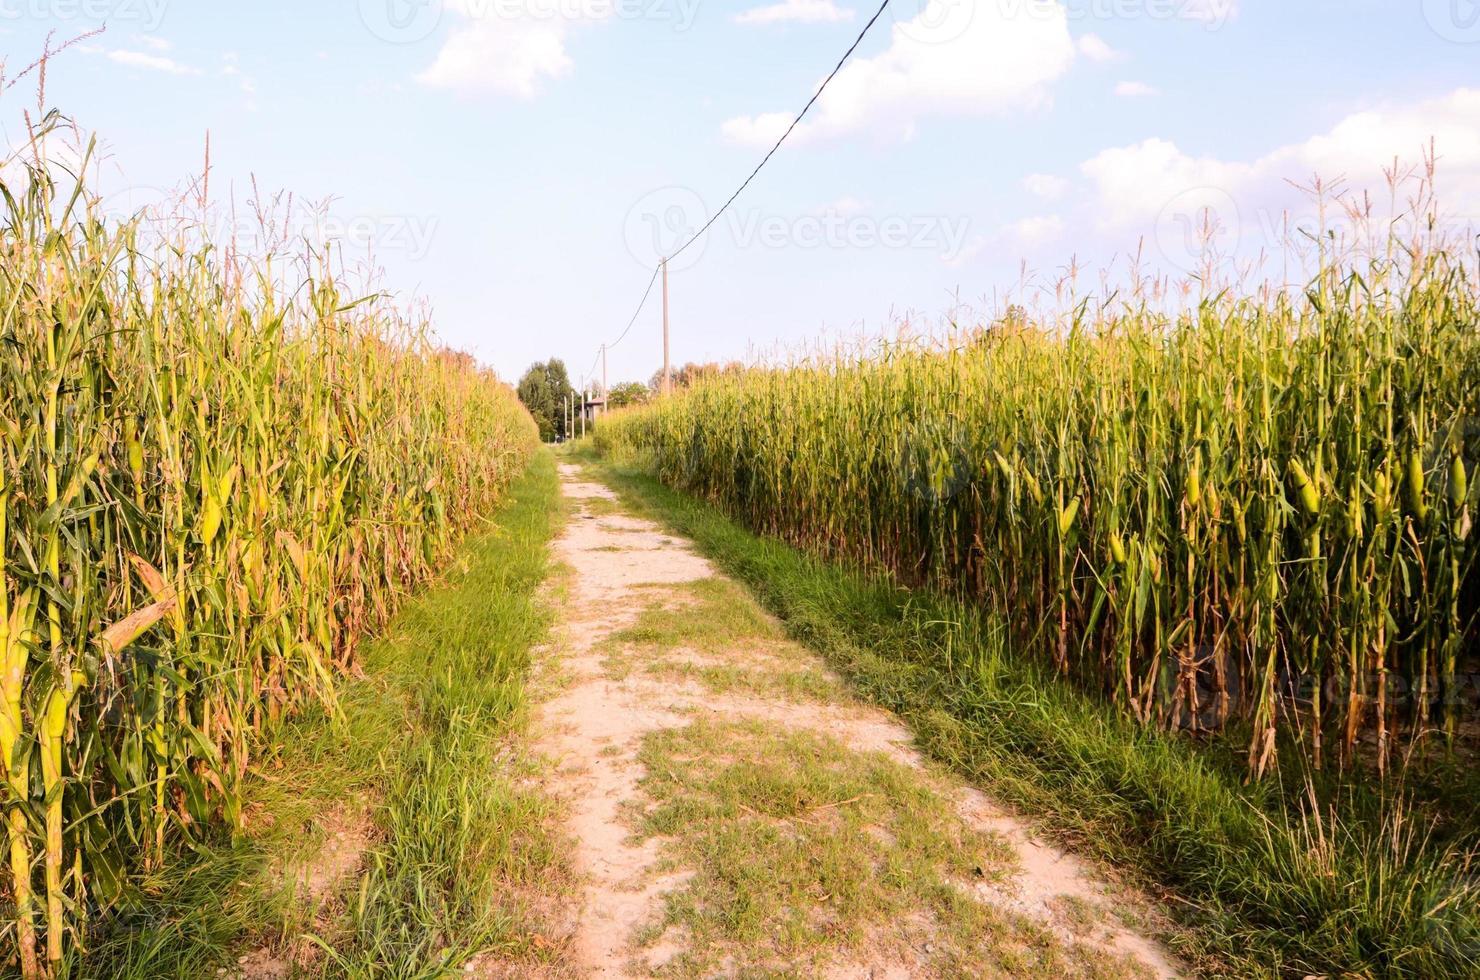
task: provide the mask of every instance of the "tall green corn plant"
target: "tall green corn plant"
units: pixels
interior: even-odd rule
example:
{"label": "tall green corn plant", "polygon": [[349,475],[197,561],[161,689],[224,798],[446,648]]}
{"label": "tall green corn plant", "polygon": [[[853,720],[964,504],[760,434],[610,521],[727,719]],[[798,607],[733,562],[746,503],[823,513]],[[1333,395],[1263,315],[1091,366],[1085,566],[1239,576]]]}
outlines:
{"label": "tall green corn plant", "polygon": [[159,237],[136,225],[110,226],[80,185],[63,195],[40,166],[20,191],[3,188],[7,212],[0,234],[0,374],[7,396],[0,433],[0,727],[10,920],[5,930],[23,975],[57,972],[92,925],[135,900],[130,877],[168,858],[168,842],[240,818],[242,783],[261,740],[281,715],[311,701],[333,703],[335,675],[354,666],[356,639],[386,621],[401,595],[431,574],[455,543],[493,504],[535,444],[534,425],[508,388],[465,357],[435,349],[420,326],[379,302],[351,302],[327,255],[305,255],[301,283],[279,275],[270,258],[226,260],[206,242]]}
{"label": "tall green corn plant", "polygon": [[1480,403],[1475,257],[1440,250],[1391,252],[1366,264],[1327,265],[1304,294],[1217,295],[1174,317],[1140,304],[1073,315],[1065,329],[1037,329],[1019,314],[941,345],[886,345],[713,380],[671,399],[610,418],[597,438],[605,452],[641,451],[665,480],[721,503],[756,527],[827,554],[886,568],[906,581],[937,584],[1000,611],[1022,648],[1044,653],[1055,669],[1104,690],[1148,724],[1192,728],[1247,724],[1251,772],[1260,776],[1276,764],[1280,730],[1298,733],[1312,766],[1356,764],[1362,734],[1372,732],[1376,766],[1385,773],[1399,739],[1411,750],[1456,738],[1464,657],[1474,634],[1476,563],[1470,542]]}

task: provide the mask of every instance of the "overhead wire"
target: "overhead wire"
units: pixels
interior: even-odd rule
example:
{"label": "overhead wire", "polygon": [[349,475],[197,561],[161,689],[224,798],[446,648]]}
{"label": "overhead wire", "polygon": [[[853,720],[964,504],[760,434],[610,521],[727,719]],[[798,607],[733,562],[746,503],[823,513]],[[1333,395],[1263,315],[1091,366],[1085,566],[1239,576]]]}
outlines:
{"label": "overhead wire", "polygon": [[888,6],[890,0],[883,1],[856,38],[806,104],[761,161],[714,215],[692,236],[669,257],[669,261],[681,254],[705,233],[724,213],[760,172],[800,123],[856,50]]}
{"label": "overhead wire", "polygon": [[[678,257],[705,233],[721,217],[752,182],[802,121],[857,49],[887,8],[891,0],[883,0],[863,27],[855,39],[791,123],[757,165],[714,215],[709,218],[701,228],[670,255],[666,257],[655,266],[639,303],[628,323],[616,340],[603,346],[607,351],[621,343],[629,333],[643,310],[664,263]],[[597,358],[593,361],[592,372],[601,355],[598,349]]]}

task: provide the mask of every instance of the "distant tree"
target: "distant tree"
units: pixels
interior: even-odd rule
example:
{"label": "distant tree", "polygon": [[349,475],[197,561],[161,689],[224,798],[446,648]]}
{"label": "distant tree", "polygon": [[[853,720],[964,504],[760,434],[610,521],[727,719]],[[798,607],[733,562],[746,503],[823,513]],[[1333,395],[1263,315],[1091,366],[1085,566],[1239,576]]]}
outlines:
{"label": "distant tree", "polygon": [[577,395],[570,383],[565,366],[561,360],[553,359],[532,365],[521,378],[516,388],[519,398],[538,424],[541,439],[547,442],[566,438],[566,398]]}
{"label": "distant tree", "polygon": [[650,399],[651,391],[649,387],[640,382],[622,382],[612,387],[608,399],[608,407],[617,408],[646,403]]}
{"label": "distant tree", "polygon": [[[701,363],[690,362],[672,369],[673,384],[675,388],[687,388],[705,379],[725,374],[738,373],[745,371],[745,365],[735,360],[721,365],[717,362]],[[663,374],[660,368],[652,377],[650,384],[653,391],[661,391]]]}

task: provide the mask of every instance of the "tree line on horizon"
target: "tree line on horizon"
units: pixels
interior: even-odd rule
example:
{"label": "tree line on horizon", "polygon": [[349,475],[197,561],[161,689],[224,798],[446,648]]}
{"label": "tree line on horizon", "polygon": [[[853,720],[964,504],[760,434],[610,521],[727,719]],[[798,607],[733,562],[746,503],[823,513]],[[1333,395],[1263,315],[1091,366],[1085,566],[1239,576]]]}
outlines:
{"label": "tree line on horizon", "polygon": [[[568,371],[562,359],[551,358],[547,361],[534,363],[521,376],[516,387],[517,396],[538,424],[541,441],[548,442],[564,441],[573,434],[566,431],[568,420],[566,410],[568,404],[579,399],[580,393],[570,380]],[[626,381],[612,385],[607,395],[607,408],[619,408],[645,404],[662,389],[662,368],[651,374],[648,382]],[[697,363],[692,361],[672,369],[672,380],[675,388],[688,388],[706,378],[742,371],[744,367],[738,360],[722,364],[718,362]],[[601,385],[596,384],[587,389],[598,396],[601,392]]]}

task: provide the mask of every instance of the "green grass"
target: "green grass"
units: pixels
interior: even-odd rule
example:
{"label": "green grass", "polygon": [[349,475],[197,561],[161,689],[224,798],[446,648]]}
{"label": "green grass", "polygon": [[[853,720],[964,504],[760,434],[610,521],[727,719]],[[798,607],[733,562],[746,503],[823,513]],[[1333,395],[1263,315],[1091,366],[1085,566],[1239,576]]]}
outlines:
{"label": "green grass", "polygon": [[825,735],[780,729],[757,722],[726,723],[701,720],[682,728],[657,730],[646,736],[639,757],[647,774],[641,783],[649,801],[637,815],[638,836],[659,838],[667,867],[693,871],[666,897],[662,918],[645,930],[645,944],[658,944],[670,929],[685,939],[683,950],[658,969],[658,975],[688,977],[821,975],[825,966],[852,961],[891,962],[938,977],[1005,976],[1121,977],[1137,975],[1128,963],[1076,945],[1066,947],[1040,926],[969,897],[973,884],[1010,879],[1016,862],[1009,844],[966,826],[928,777],[879,753],[856,752]]}
{"label": "green grass", "polygon": [[723,578],[706,578],[664,588],[663,600],[644,609],[632,625],[613,634],[611,640],[621,643],[637,643],[662,649],[688,648],[707,653],[721,653],[742,641],[783,642],[785,635],[739,586]]}
{"label": "green grass", "polygon": [[834,681],[820,671],[807,669],[789,670],[754,669],[728,664],[697,664],[677,658],[662,658],[647,663],[644,671],[653,676],[696,681],[716,695],[742,695],[776,699],[794,703],[801,702],[833,703],[846,702],[846,692]]}
{"label": "green grass", "polygon": [[581,501],[584,513],[594,518],[616,515],[622,511],[617,501],[602,497],[588,497]]}
{"label": "green grass", "polygon": [[[692,539],[717,566],[748,584],[795,638],[816,649],[862,694],[897,712],[915,731],[923,748],[999,797],[1034,815],[1072,846],[1130,870],[1149,886],[1168,889],[1168,905],[1189,928],[1169,939],[1173,949],[1206,973],[1232,976],[1332,974],[1429,977],[1474,976],[1480,951],[1476,885],[1462,839],[1431,840],[1425,815],[1370,786],[1308,786],[1290,772],[1246,787],[1244,762],[1232,753],[1139,725],[1106,703],[1050,676],[1005,646],[1002,627],[977,611],[926,590],[905,590],[887,579],[817,560],[773,539],[757,537],[702,501],[671,491],[640,470],[613,465],[579,449],[575,452],[636,507]],[[1299,802],[1308,790],[1324,801],[1314,809]],[[1332,817],[1335,793],[1341,793],[1342,819]]]}
{"label": "green grass", "polygon": [[836,702],[846,700],[846,693],[835,679],[817,667],[814,655],[790,641],[780,627],[741,586],[728,579],[714,577],[665,588],[660,598],[643,608],[631,625],[612,634],[602,663],[608,676],[619,681],[638,669],[652,677],[695,681],[717,695],[742,694],[780,698],[787,701]]}
{"label": "green grass", "polygon": [[[529,766],[513,739],[526,721],[525,683],[531,647],[546,633],[548,613],[537,592],[547,573],[547,545],[563,519],[553,459],[541,452],[486,531],[468,542],[451,568],[403,608],[385,633],[365,650],[363,680],[345,685],[337,717],[315,712],[283,725],[277,756],[265,759],[251,778],[246,835],[167,863],[128,914],[94,945],[85,975],[135,978],[208,976],[254,949],[294,960],[302,975],[450,976],[480,952],[516,964],[552,959],[559,951],[546,930],[551,904],[572,888],[550,804],[524,786]],[[359,872],[316,904],[294,895],[292,870],[320,850],[324,814],[348,809],[364,816],[369,840]]]}

